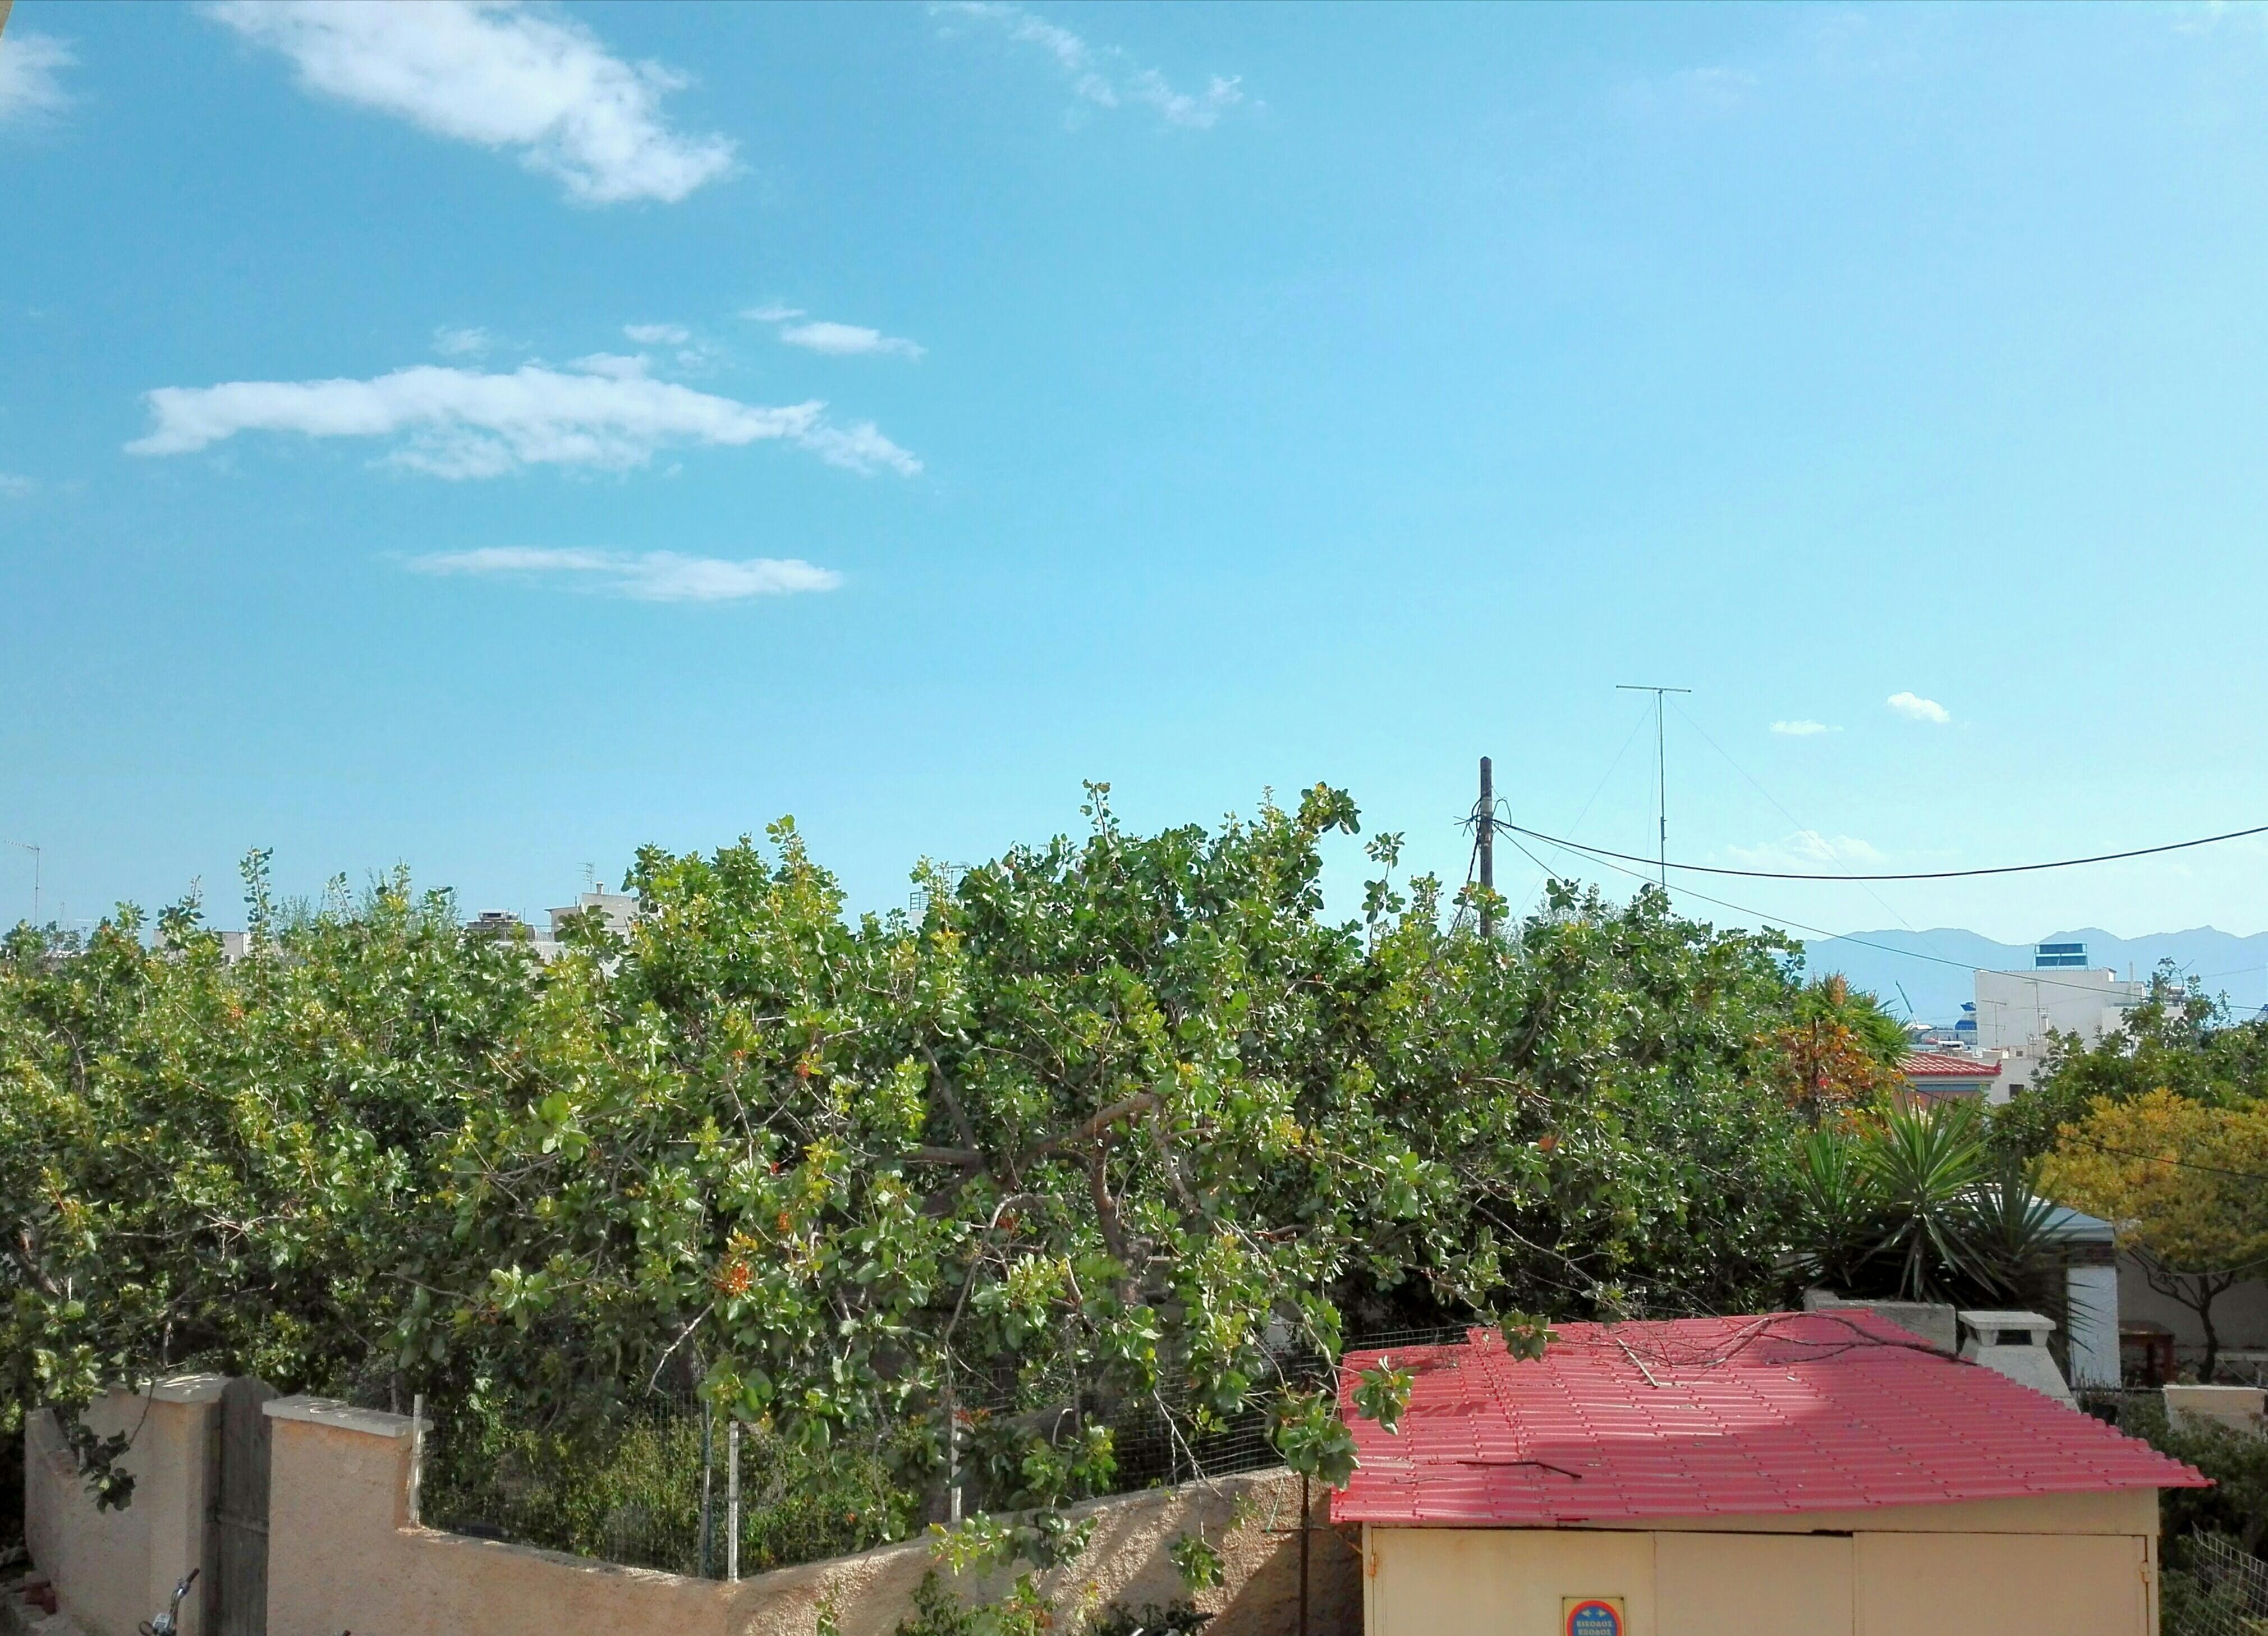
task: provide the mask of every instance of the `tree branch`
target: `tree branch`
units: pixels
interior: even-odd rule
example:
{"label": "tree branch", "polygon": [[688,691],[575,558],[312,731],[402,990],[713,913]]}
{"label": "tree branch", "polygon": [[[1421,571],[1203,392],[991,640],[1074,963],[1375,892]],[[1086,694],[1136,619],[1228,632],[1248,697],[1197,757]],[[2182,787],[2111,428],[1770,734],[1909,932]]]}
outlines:
{"label": "tree branch", "polygon": [[979,1150],[981,1146],[972,1125],[948,1076],[931,1047],[924,1042],[922,1048],[963,1147],[973,1153]]}

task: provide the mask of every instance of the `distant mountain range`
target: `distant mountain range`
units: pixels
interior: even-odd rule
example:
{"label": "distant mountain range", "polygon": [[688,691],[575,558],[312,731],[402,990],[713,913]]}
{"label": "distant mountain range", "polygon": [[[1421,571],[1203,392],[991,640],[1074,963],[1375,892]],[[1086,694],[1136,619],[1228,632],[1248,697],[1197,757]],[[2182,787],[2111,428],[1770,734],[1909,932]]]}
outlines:
{"label": "distant mountain range", "polygon": [[[1868,931],[1807,943],[1807,968],[1813,976],[1840,970],[1858,988],[1872,991],[1901,1016],[1910,1008],[1920,1021],[1942,1025],[1957,1019],[1962,1004],[1973,999],[1973,969],[2027,970],[2033,969],[2033,945],[1999,943],[1967,930],[1941,928],[1925,931]],[[2145,977],[2168,957],[2208,992],[2225,992],[2239,1012],[2254,1012],[2268,1001],[2268,932],[2243,938],[2207,927],[2125,939],[2090,927],[2043,933],[2039,941],[2086,943],[2088,965]]]}

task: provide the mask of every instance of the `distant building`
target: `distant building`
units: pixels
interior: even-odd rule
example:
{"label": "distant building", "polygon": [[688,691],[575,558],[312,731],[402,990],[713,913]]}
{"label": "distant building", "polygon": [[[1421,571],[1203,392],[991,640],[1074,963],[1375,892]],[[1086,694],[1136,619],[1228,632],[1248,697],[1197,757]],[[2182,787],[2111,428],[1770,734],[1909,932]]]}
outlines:
{"label": "distant building", "polygon": [[592,891],[582,894],[571,906],[549,910],[551,940],[559,940],[565,921],[569,917],[595,910],[600,911],[609,931],[627,939],[634,927],[639,910],[639,900],[635,895]]}
{"label": "distant building", "polygon": [[1963,1026],[1973,1023],[1975,1050],[2000,1062],[2003,1070],[1991,1100],[2000,1103],[2037,1081],[2050,1049],[2050,1035],[2077,1035],[2085,1044],[2094,1044],[2122,1026],[2126,1013],[2148,997],[2149,982],[2121,978],[2115,970],[2087,966],[2087,945],[2076,941],[2036,944],[2032,970],[1975,973],[1975,1006],[1964,1008]]}
{"label": "distant building", "polygon": [[1910,1050],[1900,1064],[1909,1094],[1922,1102],[1965,1097],[2002,1102],[2007,1097],[1991,1094],[2002,1072],[2001,1063],[1968,1051],[1946,1050]]}
{"label": "distant building", "polygon": [[527,940],[533,938],[532,929],[517,915],[508,911],[492,910],[482,912],[464,928],[467,935],[514,940]]}

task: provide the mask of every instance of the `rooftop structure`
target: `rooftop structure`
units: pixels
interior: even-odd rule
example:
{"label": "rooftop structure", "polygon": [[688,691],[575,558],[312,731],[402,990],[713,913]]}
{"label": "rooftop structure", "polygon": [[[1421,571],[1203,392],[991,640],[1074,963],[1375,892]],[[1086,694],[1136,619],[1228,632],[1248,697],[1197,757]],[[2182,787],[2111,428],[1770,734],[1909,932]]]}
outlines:
{"label": "rooftop structure", "polygon": [[2198,1472],[1996,1371],[1951,1358],[1871,1313],[1850,1310],[1563,1327],[1541,1360],[1514,1360],[1494,1332],[1476,1330],[1465,1344],[1395,1349],[1387,1355],[1418,1376],[1398,1435],[1353,1412],[1351,1393],[1377,1353],[1351,1355],[1342,1373],[1344,1405],[1361,1465],[1332,1505],[1333,1521],[1395,1527],[1550,1528],[1658,1518],[1802,1513],[2205,1485]]}

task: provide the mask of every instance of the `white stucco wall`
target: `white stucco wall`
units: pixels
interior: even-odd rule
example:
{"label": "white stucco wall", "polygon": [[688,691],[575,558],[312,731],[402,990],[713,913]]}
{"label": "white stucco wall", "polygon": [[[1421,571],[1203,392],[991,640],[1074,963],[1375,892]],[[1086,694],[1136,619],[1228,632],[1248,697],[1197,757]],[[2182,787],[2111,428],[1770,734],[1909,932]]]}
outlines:
{"label": "white stucco wall", "polygon": [[2121,1316],[2118,1271],[2114,1265],[2073,1265],[2066,1270],[2069,1322],[2066,1337],[2072,1387],[2117,1387],[2121,1383],[2121,1361],[2117,1330]]}

